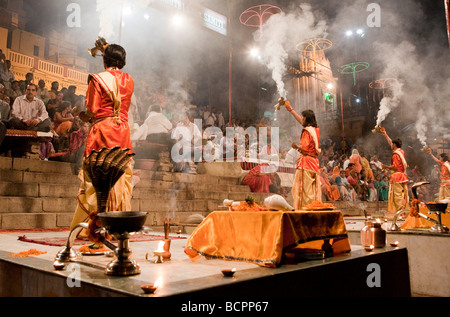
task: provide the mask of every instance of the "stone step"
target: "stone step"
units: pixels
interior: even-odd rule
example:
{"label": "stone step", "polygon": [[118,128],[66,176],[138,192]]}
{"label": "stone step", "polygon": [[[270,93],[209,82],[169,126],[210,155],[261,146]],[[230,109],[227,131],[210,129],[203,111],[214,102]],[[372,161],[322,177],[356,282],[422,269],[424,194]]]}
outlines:
{"label": "stone step", "polygon": [[33,159],[20,158],[0,157],[0,170],[10,170],[26,171],[35,172],[47,172],[73,175],[71,163],[54,161],[44,161]]}
{"label": "stone step", "polygon": [[24,183],[4,182],[0,182],[0,196],[8,196],[31,197],[66,197],[71,198],[76,197],[79,189],[79,184],[67,184],[63,185],[57,184],[35,183]]}
{"label": "stone step", "polygon": [[[73,217],[73,213],[0,213],[0,229],[4,230],[13,229],[35,229],[62,228],[60,227],[66,228],[70,227]],[[144,225],[150,227],[163,226],[165,218],[169,218],[172,223],[186,223],[191,215],[201,215],[205,218],[210,212],[202,211],[181,212],[175,213],[169,213],[162,211],[157,211],[155,212],[148,212],[147,218]]]}

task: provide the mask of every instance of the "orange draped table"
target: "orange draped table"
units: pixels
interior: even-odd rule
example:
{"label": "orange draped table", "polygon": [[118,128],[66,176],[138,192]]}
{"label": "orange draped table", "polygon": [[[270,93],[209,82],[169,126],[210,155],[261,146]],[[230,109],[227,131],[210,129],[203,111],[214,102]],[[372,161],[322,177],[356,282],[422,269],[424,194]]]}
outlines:
{"label": "orange draped table", "polygon": [[214,211],[194,230],[187,242],[184,252],[194,261],[203,256],[208,259],[232,260],[250,262],[267,267],[276,267],[281,264],[285,251],[291,251],[295,248],[321,250],[324,242],[328,241],[333,249],[333,254],[337,254],[350,251],[350,243],[341,211],[334,210],[330,211],[299,211],[293,212],[271,211]]}

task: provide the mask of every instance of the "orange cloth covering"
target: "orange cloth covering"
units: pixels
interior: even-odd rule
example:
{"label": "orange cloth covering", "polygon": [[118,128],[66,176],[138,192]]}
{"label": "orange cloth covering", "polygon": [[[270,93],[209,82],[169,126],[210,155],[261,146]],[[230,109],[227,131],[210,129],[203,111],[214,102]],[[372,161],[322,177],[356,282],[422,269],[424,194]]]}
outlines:
{"label": "orange cloth covering", "polygon": [[[421,217],[416,217],[409,214],[402,225],[401,224],[401,229],[416,228],[430,228],[435,225],[435,223]],[[429,210],[425,205],[419,205],[419,212],[433,219],[437,220],[437,214],[428,214]],[[450,228],[450,213],[441,214],[441,220],[442,224]],[[446,211],[450,211],[450,207],[448,207]]]}
{"label": "orange cloth covering", "polygon": [[281,264],[283,253],[294,248],[316,249],[321,250],[324,239],[329,239],[334,255],[350,251],[350,244],[341,211],[305,211],[293,212],[271,211],[214,211],[194,230],[185,246],[185,253],[194,261],[203,256],[208,259],[234,260],[254,263],[260,266],[275,268]]}
{"label": "orange cloth covering", "polygon": [[128,113],[134,88],[134,79],[128,74],[112,68],[105,70],[116,77],[121,99],[120,111],[119,116],[121,120],[117,121],[112,118],[114,111],[114,103],[110,96],[106,93],[98,81],[91,76],[86,96],[86,109],[95,115],[92,121],[95,121],[103,118],[104,120],[99,121],[92,126],[86,141],[85,156],[89,155],[93,149],[99,151],[104,147],[111,148],[115,146],[119,146],[123,149],[128,148],[132,153],[132,146],[130,136],[130,131],[128,123]]}

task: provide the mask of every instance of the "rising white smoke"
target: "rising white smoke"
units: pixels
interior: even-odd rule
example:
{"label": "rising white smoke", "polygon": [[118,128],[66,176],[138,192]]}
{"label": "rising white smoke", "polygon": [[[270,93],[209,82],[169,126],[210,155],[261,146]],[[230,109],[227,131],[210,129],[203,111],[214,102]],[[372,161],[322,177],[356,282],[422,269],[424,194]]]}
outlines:
{"label": "rising white smoke", "polygon": [[403,85],[400,81],[396,81],[390,86],[391,95],[385,97],[380,101],[380,105],[379,110],[377,116],[377,126],[381,126],[382,123],[391,112],[399,106],[402,97],[404,93],[402,89]]}
{"label": "rising white smoke", "polygon": [[285,85],[283,79],[287,69],[286,61],[288,57],[288,52],[295,49],[296,45],[305,40],[320,37],[325,37],[327,27],[324,20],[317,21],[309,4],[301,4],[297,9],[292,12],[287,13],[281,12],[270,17],[263,26],[263,32],[262,37],[258,31],[254,33],[254,37],[261,47],[262,53],[261,57],[264,63],[272,73],[272,77],[276,84],[278,92],[281,97],[286,97]]}
{"label": "rising white smoke", "polygon": [[120,14],[120,8],[122,8],[122,1],[118,0],[97,0],[96,3],[97,4],[96,9],[99,14],[100,25],[100,29],[99,36],[106,38],[108,42],[116,35],[117,29],[115,32],[113,22],[118,20],[116,19]]}
{"label": "rising white smoke", "polygon": [[417,131],[417,138],[418,138],[420,142],[424,147],[427,146],[427,133],[428,129],[427,126],[427,119],[425,115],[424,109],[420,109],[418,113],[418,119],[416,122],[415,127]]}

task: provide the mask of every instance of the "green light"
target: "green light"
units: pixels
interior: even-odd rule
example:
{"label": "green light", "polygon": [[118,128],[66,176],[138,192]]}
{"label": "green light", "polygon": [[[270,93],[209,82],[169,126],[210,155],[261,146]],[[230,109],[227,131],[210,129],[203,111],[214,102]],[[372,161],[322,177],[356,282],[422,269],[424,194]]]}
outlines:
{"label": "green light", "polygon": [[334,96],[332,94],[328,93],[324,93],[324,98],[326,102],[334,103]]}

